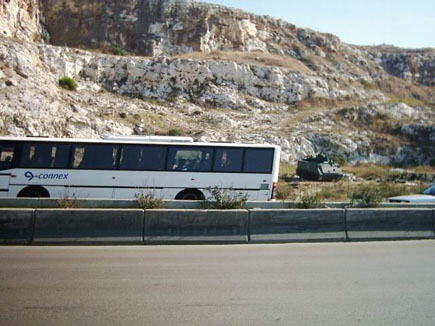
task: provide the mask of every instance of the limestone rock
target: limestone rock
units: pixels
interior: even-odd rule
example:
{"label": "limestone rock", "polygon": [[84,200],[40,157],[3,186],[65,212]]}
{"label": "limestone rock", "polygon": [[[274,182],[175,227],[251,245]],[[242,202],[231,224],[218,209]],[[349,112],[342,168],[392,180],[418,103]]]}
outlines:
{"label": "limestone rock", "polygon": [[[434,81],[435,54],[432,49],[408,50],[386,47],[358,47],[343,43],[336,36],[296,27],[289,23],[220,6],[189,0],[95,0],[11,0],[3,2],[0,11],[0,101],[0,130],[2,134],[65,137],[97,138],[107,134],[165,134],[169,129],[177,128],[199,140],[268,143],[279,144],[283,150],[282,160],[288,163],[323,150],[330,156],[338,156],[351,163],[370,162],[413,164],[432,164],[435,156],[435,113],[430,101],[435,102]],[[388,83],[418,100],[400,103],[379,85]],[[59,88],[58,80],[65,76],[72,77],[80,85],[75,93]],[[115,46],[146,57],[110,55]]]}
{"label": "limestone rock", "polygon": [[0,34],[4,37],[10,37],[23,40],[32,41],[40,41],[46,33],[43,26],[42,26],[40,21],[44,19],[37,0],[6,0],[1,1],[0,12]]}

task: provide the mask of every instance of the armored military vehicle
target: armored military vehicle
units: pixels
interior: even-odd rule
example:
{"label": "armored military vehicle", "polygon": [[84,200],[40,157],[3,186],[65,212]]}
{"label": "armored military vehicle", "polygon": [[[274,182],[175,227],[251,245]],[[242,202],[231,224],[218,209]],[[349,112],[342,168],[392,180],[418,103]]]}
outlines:
{"label": "armored military vehicle", "polygon": [[321,153],[314,157],[310,156],[298,161],[296,172],[300,178],[312,181],[329,181],[341,179],[344,175],[339,164],[335,163],[327,158],[323,153]]}

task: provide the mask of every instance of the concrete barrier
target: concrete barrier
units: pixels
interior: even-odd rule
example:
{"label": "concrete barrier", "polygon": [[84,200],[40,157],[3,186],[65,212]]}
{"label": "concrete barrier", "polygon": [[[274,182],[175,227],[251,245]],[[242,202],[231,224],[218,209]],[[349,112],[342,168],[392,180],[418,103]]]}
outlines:
{"label": "concrete barrier", "polygon": [[33,235],[34,209],[0,209],[0,244],[29,244],[32,239]]}
{"label": "concrete barrier", "polygon": [[225,243],[315,241],[346,241],[346,233],[349,240],[430,239],[435,237],[435,209],[326,209],[304,210],[291,209],[249,210],[187,210],[165,209],[144,211],[139,209],[67,209],[0,209],[0,244],[81,244],[112,244],[119,243],[140,244],[144,241],[149,244],[196,243]]}
{"label": "concrete barrier", "polygon": [[39,207],[39,200],[36,198],[0,198],[0,208],[32,208],[34,209]]}
{"label": "concrete barrier", "polygon": [[97,209],[90,210],[82,209],[37,209],[35,213],[35,228],[33,240],[33,244],[41,244],[45,243],[52,244],[56,243],[71,244],[139,244],[143,243],[143,234],[144,210],[134,209],[111,210]]}
{"label": "concrete barrier", "polygon": [[166,210],[161,209],[159,210],[145,210],[145,226],[144,237],[145,243],[149,244],[194,243],[246,243],[248,240],[248,210],[174,210],[176,209]]}
{"label": "concrete barrier", "polygon": [[263,242],[281,242],[304,241],[343,241],[346,239],[345,228],[345,211],[341,209],[323,209],[303,210],[299,209],[267,210],[257,210],[250,210],[250,242],[260,243]]}
{"label": "concrete barrier", "polygon": [[417,209],[350,209],[346,210],[346,216],[347,232],[349,240],[376,240],[399,239],[429,239],[434,238],[433,219],[433,209]]}

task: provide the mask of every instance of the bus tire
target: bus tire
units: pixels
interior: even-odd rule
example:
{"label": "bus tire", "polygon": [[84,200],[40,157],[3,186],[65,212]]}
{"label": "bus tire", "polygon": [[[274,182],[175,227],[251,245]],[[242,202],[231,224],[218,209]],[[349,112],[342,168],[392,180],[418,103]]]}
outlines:
{"label": "bus tire", "polygon": [[184,189],[184,190],[177,194],[177,195],[175,198],[175,200],[205,200],[205,197],[203,193],[197,189]]}
{"label": "bus tire", "polygon": [[44,188],[40,186],[28,186],[20,191],[17,196],[17,197],[40,198],[49,198],[50,196],[49,192]]}

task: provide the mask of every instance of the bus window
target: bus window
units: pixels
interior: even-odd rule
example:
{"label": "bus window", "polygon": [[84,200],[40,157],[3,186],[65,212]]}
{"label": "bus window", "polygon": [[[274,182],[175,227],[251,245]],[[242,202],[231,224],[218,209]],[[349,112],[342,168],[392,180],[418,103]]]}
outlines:
{"label": "bus window", "polygon": [[272,171],[274,150],[272,149],[245,149],[245,158],[244,163],[243,172],[252,173],[269,173]]}
{"label": "bus window", "polygon": [[108,170],[115,169],[116,165],[116,161],[118,150],[118,146],[109,145],[101,144],[80,144],[74,146],[72,160],[72,168],[81,169],[99,169]]}
{"label": "bus window", "polygon": [[119,165],[119,169],[124,170],[139,170],[141,165],[142,155],[143,151],[143,147],[138,146],[134,146],[124,145],[122,147],[120,161]]}
{"label": "bus window", "polygon": [[189,171],[211,171],[211,161],[212,157],[213,149],[208,148],[190,147],[171,147],[169,151],[169,156],[167,168],[168,170]]}
{"label": "bus window", "polygon": [[6,169],[11,168],[12,162],[14,155],[15,145],[10,143],[0,143],[0,169]]}
{"label": "bus window", "polygon": [[122,146],[119,169],[124,170],[141,170],[160,171],[165,169],[166,154],[167,148],[163,146],[147,146],[127,145]]}
{"label": "bus window", "polygon": [[162,146],[146,146],[148,147],[144,147],[141,169],[146,170],[151,170],[160,171],[165,169],[165,165],[167,148]]}
{"label": "bus window", "polygon": [[69,144],[36,143],[24,143],[21,157],[20,166],[30,168],[67,168],[68,164],[68,160],[70,148]]}
{"label": "bus window", "polygon": [[238,149],[226,148],[224,149],[216,149],[216,153],[214,165],[214,171],[219,172],[241,172],[242,164],[243,153],[243,149]]}
{"label": "bus window", "polygon": [[66,168],[68,167],[68,163],[71,145],[67,144],[58,144],[55,146],[53,146],[52,151],[52,158],[53,156],[52,167],[55,168]]}

